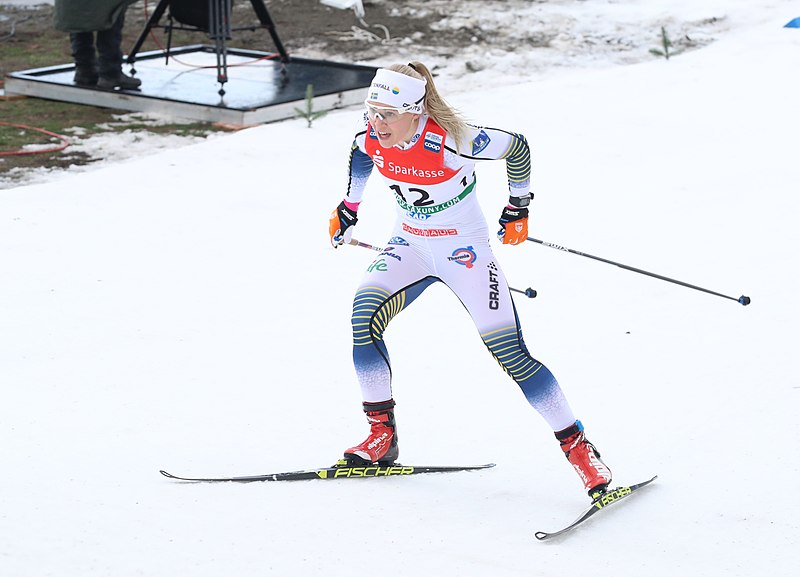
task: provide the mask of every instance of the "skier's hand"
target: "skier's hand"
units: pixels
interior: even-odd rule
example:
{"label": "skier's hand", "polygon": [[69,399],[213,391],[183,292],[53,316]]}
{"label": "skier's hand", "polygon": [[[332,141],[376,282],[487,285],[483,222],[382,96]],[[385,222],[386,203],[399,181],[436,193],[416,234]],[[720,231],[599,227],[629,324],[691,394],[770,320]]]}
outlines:
{"label": "skier's hand", "polygon": [[517,245],[525,241],[528,235],[528,219],[529,213],[528,206],[530,202],[531,196],[526,196],[521,198],[514,197],[510,197],[509,203],[504,209],[499,220],[499,222],[502,228],[498,231],[498,238],[505,244]]}
{"label": "skier's hand", "polygon": [[329,233],[332,245],[335,249],[346,242],[349,242],[352,237],[354,227],[359,219],[357,217],[358,203],[347,203],[343,200],[336,209],[331,213],[329,223]]}

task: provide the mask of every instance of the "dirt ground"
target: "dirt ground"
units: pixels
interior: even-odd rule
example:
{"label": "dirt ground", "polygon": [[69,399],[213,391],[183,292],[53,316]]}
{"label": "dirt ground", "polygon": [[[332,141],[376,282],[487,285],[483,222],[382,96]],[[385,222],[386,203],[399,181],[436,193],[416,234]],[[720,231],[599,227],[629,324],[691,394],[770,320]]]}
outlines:
{"label": "dirt ground", "polygon": [[[417,1],[367,0],[363,2],[366,14],[363,20],[359,21],[352,10],[335,9],[321,4],[318,0],[272,0],[265,3],[274,21],[279,34],[290,53],[294,51],[309,55],[316,52],[331,59],[352,62],[379,58],[388,52],[387,46],[401,42],[414,42],[424,46],[427,39],[438,44],[456,39],[442,36],[430,27],[445,17],[445,4],[441,2],[427,2],[429,7],[423,10],[414,7],[426,3]],[[252,12],[251,2],[240,0],[235,6],[238,13]]]}
{"label": "dirt ground", "polygon": [[[363,2],[366,13],[364,20],[358,19],[353,10],[342,10],[323,5],[319,0],[267,0],[264,4],[273,20],[278,35],[289,53],[307,57],[316,57],[349,62],[372,60],[386,53],[389,46],[413,41],[424,48],[426,38],[456,46],[461,38],[467,44],[472,34],[434,32],[430,26],[445,17],[446,3],[434,1],[425,10],[413,7],[424,3],[387,0],[367,0]],[[68,35],[53,29],[53,7],[48,5],[30,6],[0,6],[0,44],[3,54],[0,64],[0,77],[11,71],[70,62]],[[235,0],[233,8],[233,37],[229,43],[233,47],[273,52],[276,48],[267,30],[260,28],[248,30],[240,28],[259,25],[259,20],[250,0]],[[156,0],[139,0],[127,10],[122,51],[128,52],[145,26],[147,18],[158,4]],[[172,44],[207,43],[208,39],[203,32],[176,32]],[[154,36],[162,44],[166,39],[164,29],[153,28]],[[156,49],[158,44],[152,39],[148,39],[141,51]],[[167,24],[164,16],[160,24]]]}

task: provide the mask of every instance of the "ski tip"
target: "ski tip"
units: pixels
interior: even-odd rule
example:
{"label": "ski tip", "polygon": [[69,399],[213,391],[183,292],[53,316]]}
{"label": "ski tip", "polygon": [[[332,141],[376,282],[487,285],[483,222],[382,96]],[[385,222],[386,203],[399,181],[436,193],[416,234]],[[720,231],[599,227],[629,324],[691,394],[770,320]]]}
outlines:
{"label": "ski tip", "polygon": [[551,534],[545,532],[537,531],[535,534],[536,539],[542,541],[540,540],[544,540]]}
{"label": "ski tip", "polygon": [[159,473],[166,477],[174,479],[178,477],[176,477],[168,472],[164,470],[160,470]]}
{"label": "ski tip", "polygon": [[655,481],[658,477],[658,475],[654,475],[649,479],[638,484],[638,485],[643,486],[647,485]]}

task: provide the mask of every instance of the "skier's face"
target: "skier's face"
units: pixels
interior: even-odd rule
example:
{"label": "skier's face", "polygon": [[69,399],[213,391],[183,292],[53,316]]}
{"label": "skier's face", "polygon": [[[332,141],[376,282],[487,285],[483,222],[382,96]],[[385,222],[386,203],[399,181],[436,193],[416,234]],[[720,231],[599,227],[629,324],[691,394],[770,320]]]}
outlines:
{"label": "skier's face", "polygon": [[410,140],[414,133],[420,115],[412,113],[377,103],[369,103],[367,107],[367,116],[375,131],[381,146],[388,148]]}

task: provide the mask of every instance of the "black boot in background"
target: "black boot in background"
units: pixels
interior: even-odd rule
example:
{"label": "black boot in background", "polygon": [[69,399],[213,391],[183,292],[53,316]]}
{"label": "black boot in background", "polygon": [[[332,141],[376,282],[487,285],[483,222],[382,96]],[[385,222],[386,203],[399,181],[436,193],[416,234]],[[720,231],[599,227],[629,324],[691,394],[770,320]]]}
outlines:
{"label": "black boot in background", "polygon": [[117,89],[130,90],[138,89],[141,84],[141,80],[122,73],[123,54],[121,49],[122,35],[124,24],[124,11],[116,21],[111,29],[97,32],[97,38],[96,42],[99,62],[99,79],[97,83],[98,88],[109,90]]}
{"label": "black boot in background", "polygon": [[97,58],[95,49],[94,36],[93,32],[70,33],[70,41],[72,54],[75,65],[75,71],[73,81],[76,85],[87,87],[93,87],[97,84],[99,76]]}

